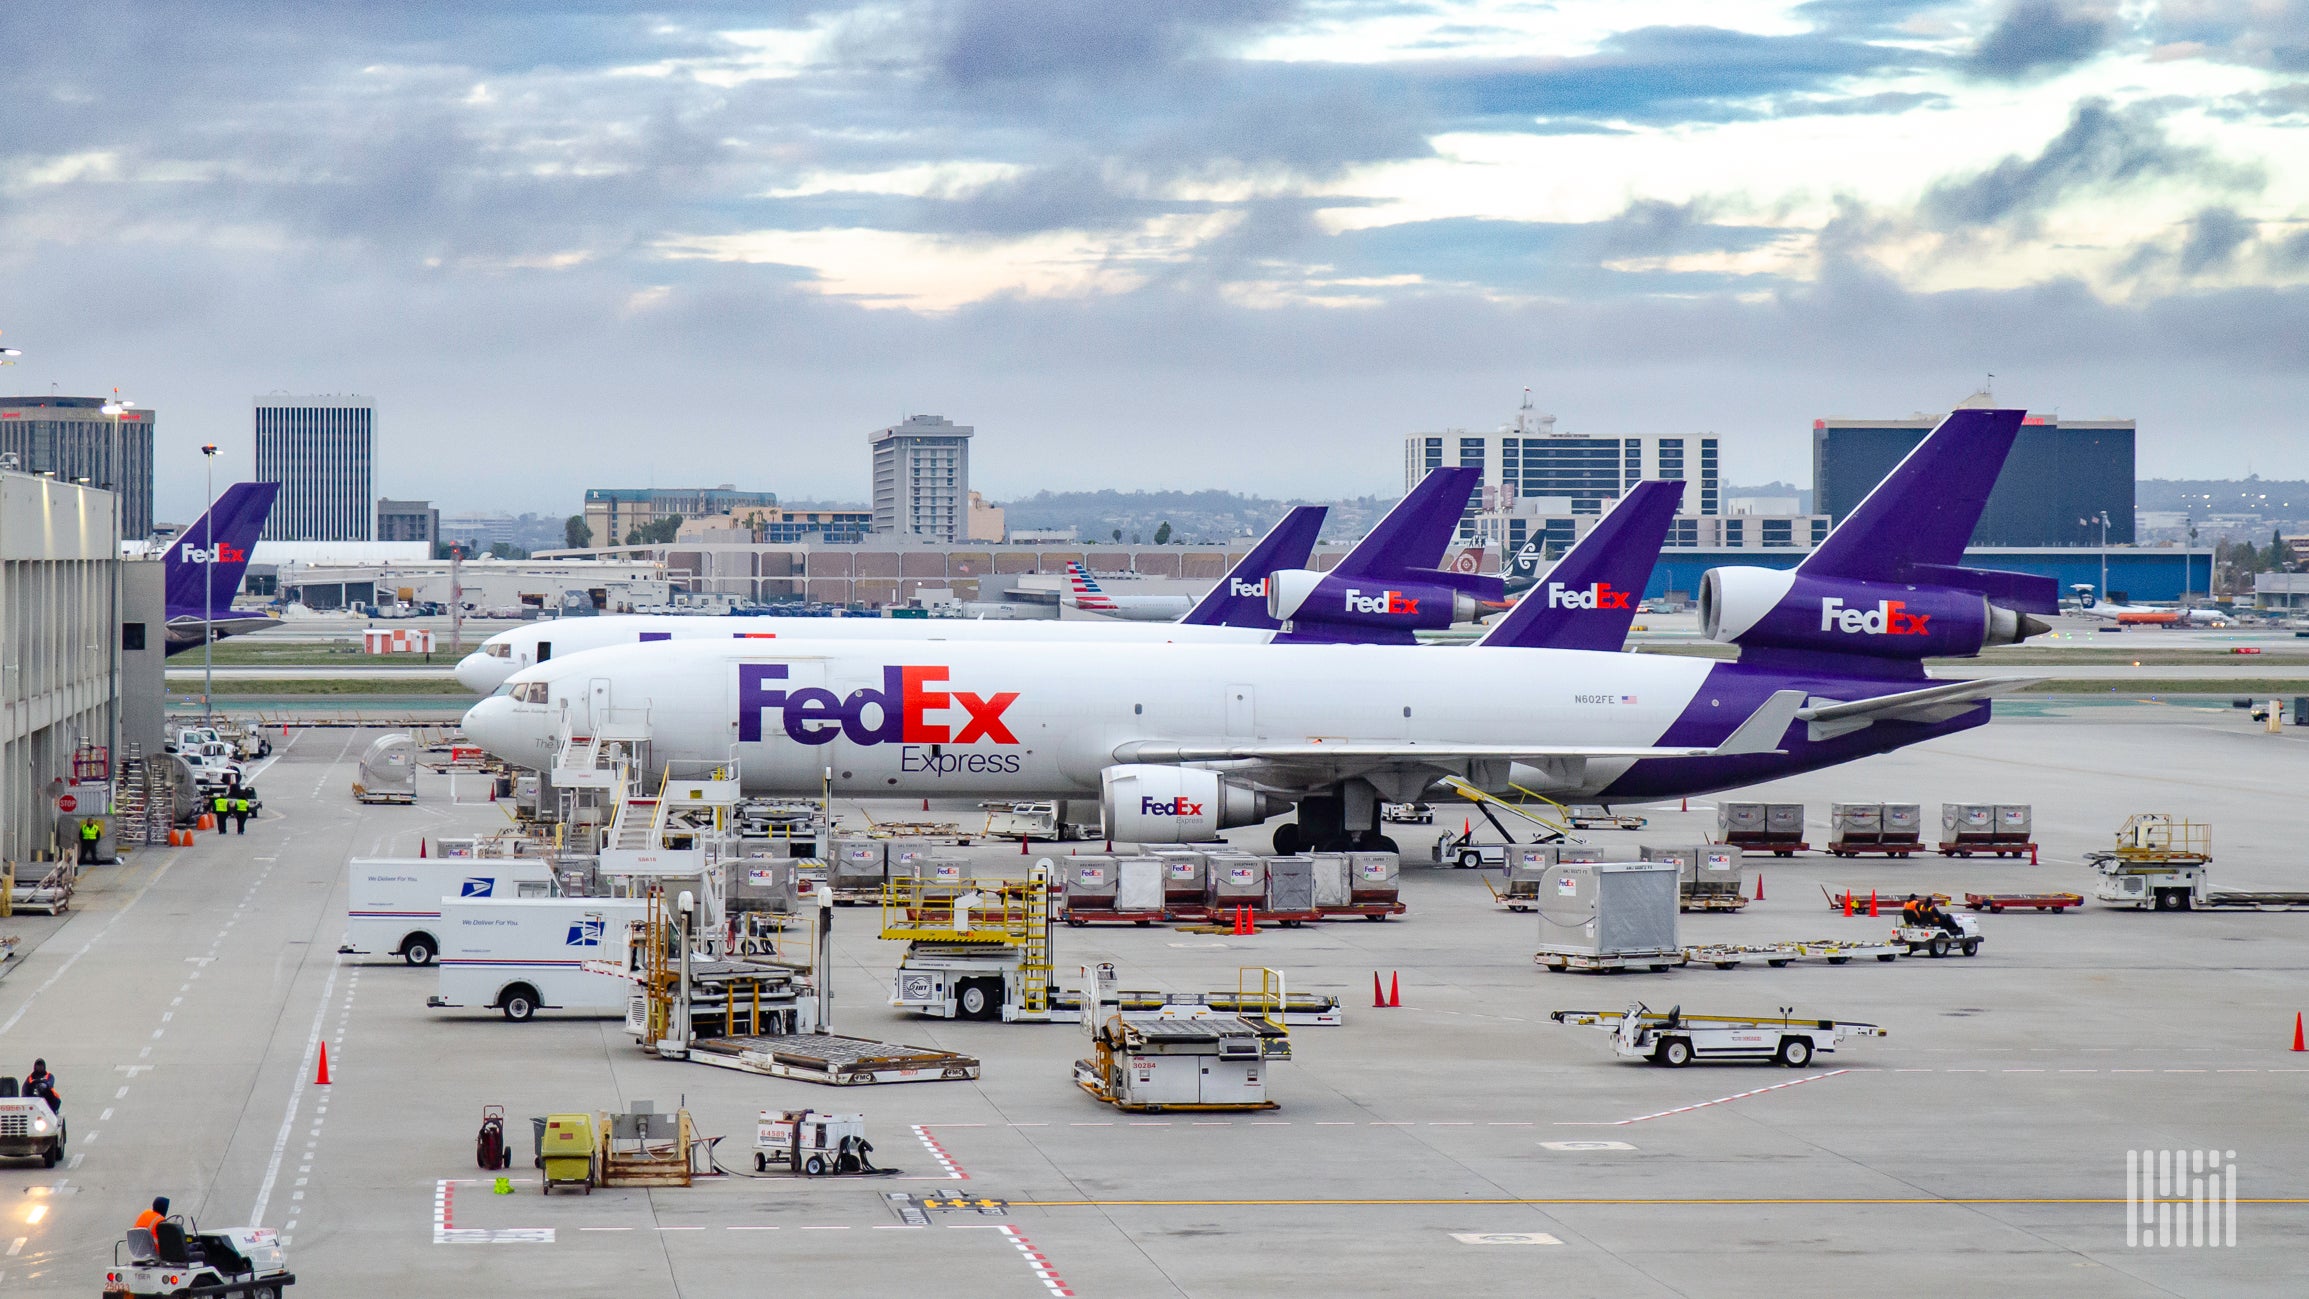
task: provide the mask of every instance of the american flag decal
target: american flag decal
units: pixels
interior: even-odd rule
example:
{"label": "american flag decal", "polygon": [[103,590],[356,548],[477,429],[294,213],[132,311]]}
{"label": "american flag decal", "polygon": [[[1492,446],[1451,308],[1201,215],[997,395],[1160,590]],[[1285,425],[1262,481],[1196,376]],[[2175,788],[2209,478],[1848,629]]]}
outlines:
{"label": "american flag decal", "polygon": [[1638,696],[1630,695],[1622,695],[1620,698],[1620,703],[1632,705],[1638,703]]}

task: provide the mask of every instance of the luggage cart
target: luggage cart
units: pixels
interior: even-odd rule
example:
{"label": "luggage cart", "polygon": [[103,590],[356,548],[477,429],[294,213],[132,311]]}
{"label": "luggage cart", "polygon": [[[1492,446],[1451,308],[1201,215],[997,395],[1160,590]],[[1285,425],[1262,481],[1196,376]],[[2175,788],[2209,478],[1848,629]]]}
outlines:
{"label": "luggage cart", "polygon": [[2000,913],[2009,909],[2057,912],[2080,907],[2083,900],[2082,895],[2074,893],[2039,893],[1985,894],[1968,892],[1964,896],[1965,905],[1972,910]]}

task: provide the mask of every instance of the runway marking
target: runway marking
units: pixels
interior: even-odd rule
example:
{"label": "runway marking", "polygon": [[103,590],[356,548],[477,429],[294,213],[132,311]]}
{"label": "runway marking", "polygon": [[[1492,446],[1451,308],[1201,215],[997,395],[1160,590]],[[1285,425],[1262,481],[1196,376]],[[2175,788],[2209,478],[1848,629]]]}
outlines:
{"label": "runway marking", "polygon": [[1054,1295],[1071,1297],[1073,1293],[1046,1258],[1016,1226],[1004,1224],[995,1228],[1004,1234],[1027,1262],[1039,1281]]}
{"label": "runway marking", "polygon": [[946,1152],[937,1140],[931,1136],[926,1125],[911,1125],[911,1129],[926,1150],[947,1173],[947,1180],[969,1180],[969,1176]]}
{"label": "runway marking", "polygon": [[1623,1126],[1669,1116],[1686,1113],[1842,1075],[1852,1071],[1837,1069],[1710,1100],[1622,1120],[1610,1121],[1558,1121],[1555,1126]]}
{"label": "runway marking", "polygon": [[332,962],[299,1068],[262,1182],[248,1220],[253,1225],[261,1225],[284,1157],[291,1139],[304,1093],[314,1075],[325,1017],[333,998],[337,975],[343,968],[341,959]]}
{"label": "runway marking", "polygon": [[[516,1243],[556,1244],[556,1228],[458,1229],[453,1226],[453,1198],[456,1185],[478,1185],[473,1179],[442,1179],[436,1182],[433,1221],[434,1244],[483,1244]],[[607,1230],[630,1230],[630,1228],[613,1228]],[[526,1184],[531,1179],[517,1179]],[[589,1228],[579,1230],[603,1230]]]}
{"label": "runway marking", "polygon": [[[2131,1203],[2122,1197],[1815,1197],[1807,1198],[1733,1197],[1644,1198],[1574,1197],[1540,1198],[1474,1197],[1470,1198],[1251,1198],[1009,1201],[1011,1208],[1256,1207],[1611,1207],[1932,1206],[1963,1207],[2009,1205],[2030,1206],[2110,1206]],[[2237,1204],[2284,1206],[2309,1205],[2309,1197],[2238,1197]]]}

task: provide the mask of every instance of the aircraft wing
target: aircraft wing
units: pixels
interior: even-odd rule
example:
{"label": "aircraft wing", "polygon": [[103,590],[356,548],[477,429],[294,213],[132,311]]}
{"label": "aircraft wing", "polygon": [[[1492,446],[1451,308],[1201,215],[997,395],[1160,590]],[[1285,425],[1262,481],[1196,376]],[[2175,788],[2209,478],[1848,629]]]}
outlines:
{"label": "aircraft wing", "polygon": [[1808,724],[1808,738],[1815,742],[1855,731],[1881,720],[1940,721],[1952,718],[1984,698],[2023,690],[2044,678],[1996,677],[1943,683],[1914,690],[1851,701],[1817,700],[1798,710],[1795,717]]}
{"label": "aircraft wing", "polygon": [[1416,743],[1408,741],[1305,740],[1301,741],[1240,740],[1185,742],[1132,740],[1115,748],[1115,761],[1129,763],[1233,762],[1270,768],[1279,772],[1366,775],[1379,770],[1459,772],[1476,763],[1524,762],[1569,772],[1589,759],[1693,758],[1778,753],[1780,739],[1804,705],[1803,691],[1777,691],[1718,746],[1693,746]]}

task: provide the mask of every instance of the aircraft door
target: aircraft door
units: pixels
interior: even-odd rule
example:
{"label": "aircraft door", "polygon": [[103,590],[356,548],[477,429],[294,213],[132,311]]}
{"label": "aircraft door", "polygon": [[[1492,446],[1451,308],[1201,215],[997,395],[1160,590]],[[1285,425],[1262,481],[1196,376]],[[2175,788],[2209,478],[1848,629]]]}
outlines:
{"label": "aircraft door", "polygon": [[1257,734],[1255,711],[1255,688],[1248,684],[1235,684],[1225,687],[1226,733],[1228,738],[1255,738]]}
{"label": "aircraft door", "polygon": [[589,706],[589,726],[597,736],[608,721],[611,702],[611,681],[607,678],[592,678],[589,682],[588,702]]}

